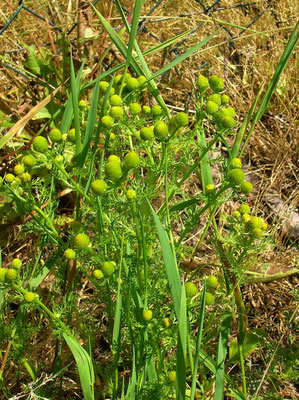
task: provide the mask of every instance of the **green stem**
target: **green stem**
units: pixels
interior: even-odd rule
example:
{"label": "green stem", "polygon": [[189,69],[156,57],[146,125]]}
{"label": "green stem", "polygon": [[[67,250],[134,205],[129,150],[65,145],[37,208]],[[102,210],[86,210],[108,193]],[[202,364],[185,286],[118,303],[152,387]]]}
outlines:
{"label": "green stem", "polygon": [[240,363],[242,375],[242,380],[243,392],[246,397],[247,388],[246,387],[246,379],[245,370],[243,354],[243,347],[240,343],[239,346],[239,353]]}

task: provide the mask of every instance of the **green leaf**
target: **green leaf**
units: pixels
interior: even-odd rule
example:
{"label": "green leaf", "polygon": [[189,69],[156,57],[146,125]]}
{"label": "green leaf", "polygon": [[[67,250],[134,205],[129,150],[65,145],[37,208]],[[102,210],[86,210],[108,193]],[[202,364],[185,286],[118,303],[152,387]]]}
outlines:
{"label": "green leaf", "polygon": [[229,337],[232,318],[232,313],[225,313],[223,317],[221,326],[220,331],[216,361],[216,376],[215,393],[214,400],[223,400],[224,394],[224,387],[225,379],[224,375],[225,371],[225,361],[228,345],[228,341]]}
{"label": "green leaf", "polygon": [[[266,335],[264,330],[260,329],[255,329],[257,330],[248,331],[245,336],[244,342],[242,346],[242,350],[244,359],[246,358],[257,349],[260,347],[264,340],[265,336]],[[233,363],[237,363],[239,360],[239,352],[237,339],[235,339],[230,343],[229,354],[229,358],[228,362],[229,364]]]}
{"label": "green leaf", "polygon": [[180,312],[180,307],[182,286],[181,286],[179,274],[177,266],[169,243],[169,239],[167,233],[163,228],[161,223],[157,215],[152,207],[148,201],[153,216],[159,239],[161,245],[162,253],[166,269],[167,276],[175,311],[177,317],[179,320]]}
{"label": "green leaf", "polygon": [[94,400],[94,373],[92,361],[89,355],[81,345],[72,337],[66,333],[64,333],[63,336],[73,355],[76,361],[78,369],[82,391],[84,396],[84,400]]}
{"label": "green leaf", "polygon": [[196,387],[196,381],[198,368],[199,356],[200,349],[203,330],[203,326],[205,311],[205,307],[206,285],[206,281],[204,281],[204,284],[203,289],[201,295],[201,299],[200,312],[198,324],[198,330],[196,344],[195,356],[194,361],[194,365],[192,377],[192,382],[190,400],[194,400],[195,393]]}
{"label": "green leaf", "polygon": [[186,380],[186,351],[187,329],[187,320],[186,299],[185,286],[183,285],[181,292],[180,306],[179,323],[178,337],[176,357],[176,400],[185,400]]}
{"label": "green leaf", "polygon": [[40,65],[37,57],[33,47],[30,47],[28,48],[30,52],[24,64],[25,66],[26,67],[32,71],[37,74],[40,74],[41,72]]}

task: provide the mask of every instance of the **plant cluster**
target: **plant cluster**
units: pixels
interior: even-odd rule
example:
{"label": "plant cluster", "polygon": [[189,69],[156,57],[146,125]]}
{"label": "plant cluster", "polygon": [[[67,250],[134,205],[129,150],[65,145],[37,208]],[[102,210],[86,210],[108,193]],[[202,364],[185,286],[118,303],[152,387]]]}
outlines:
{"label": "plant cluster", "polygon": [[[246,333],[246,316],[238,284],[248,267],[250,258],[264,242],[260,239],[268,235],[268,227],[262,218],[250,214],[250,207],[244,203],[229,215],[224,215],[225,223],[221,225],[220,207],[230,201],[243,202],[253,189],[250,182],[246,182],[240,159],[232,156],[225,137],[234,133],[235,111],[229,104],[222,79],[214,75],[208,79],[201,75],[197,79],[195,87],[195,119],[183,111],[172,116],[163,101],[151,106],[145,76],[135,77],[126,72],[108,80],[97,80],[90,101],[82,99],[74,101],[75,85],[60,126],[51,126],[47,136],[35,136],[30,149],[18,154],[11,172],[6,173],[1,182],[0,190],[9,205],[3,212],[2,219],[9,219],[11,212],[24,217],[24,231],[37,235],[39,250],[37,258],[25,264],[17,257],[8,268],[0,268],[0,280],[5,297],[2,307],[4,315],[8,312],[11,295],[19,293],[20,309],[37,308],[50,320],[56,334],[66,342],[76,357],[78,353],[96,368],[89,378],[91,387],[86,384],[83,372],[78,365],[84,398],[90,398],[94,374],[105,383],[102,392],[117,398],[120,389],[119,368],[131,370],[130,378],[123,388],[129,394],[134,384],[139,398],[146,398],[144,393],[160,393],[157,398],[165,398],[184,391],[188,398],[205,398],[214,379],[208,373],[215,368],[211,357],[198,370],[200,378],[196,375],[200,344],[208,352],[217,331],[216,316],[228,312],[233,316],[235,307],[241,315],[237,331],[238,345],[241,349]],[[184,285],[179,273],[180,254],[189,250],[182,244],[203,214],[210,215],[198,244],[204,241],[209,230],[219,256],[219,277],[209,275],[204,283],[193,273]],[[104,333],[111,345],[112,359],[107,367],[111,374],[103,374],[97,361],[79,345],[77,337],[90,337],[92,348],[96,345],[96,331],[93,326],[96,316],[85,316],[74,307],[84,278],[90,281],[93,295],[89,301],[92,306],[99,300],[104,303],[108,324]],[[209,154],[219,143],[227,148],[229,157],[217,160],[224,178],[215,186],[211,177]],[[181,190],[181,185],[196,173],[201,181],[202,193],[194,199]],[[57,277],[51,290],[53,297],[45,302],[40,284],[49,273]],[[75,210],[67,217],[61,217],[60,199],[66,192]],[[172,221],[185,212],[185,219],[177,241],[173,236]],[[189,357],[183,356],[183,366],[179,363],[180,351],[176,337],[183,334]],[[192,337],[193,323],[200,317],[200,339]],[[242,393],[231,381],[227,391],[242,397]],[[155,233],[157,229],[166,269],[163,265]],[[37,375],[26,361],[24,365],[32,378]],[[228,304],[217,311],[216,307],[225,297]],[[206,143],[205,128],[209,123],[211,134]],[[211,332],[202,330],[203,323],[211,327]],[[22,359],[29,357],[24,344]],[[87,322],[85,326],[75,324],[80,319]],[[157,213],[150,205],[159,204]],[[205,305],[213,311],[205,313]],[[63,305],[59,306],[57,298],[61,299]]]}

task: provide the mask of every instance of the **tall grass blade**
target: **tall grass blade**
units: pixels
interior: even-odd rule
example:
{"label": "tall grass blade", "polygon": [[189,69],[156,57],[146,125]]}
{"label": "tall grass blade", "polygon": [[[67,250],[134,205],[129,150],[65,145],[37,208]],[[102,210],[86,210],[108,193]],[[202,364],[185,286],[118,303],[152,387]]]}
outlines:
{"label": "tall grass blade", "polygon": [[243,122],[237,133],[234,143],[231,150],[231,159],[237,157],[240,148],[243,140],[244,135],[247,130],[252,117],[253,113],[255,110],[258,102],[263,90],[264,86],[264,84],[263,83],[257,95],[253,101],[251,106],[248,112],[245,117]]}
{"label": "tall grass blade", "polygon": [[79,117],[79,108],[78,101],[80,90],[80,70],[77,77],[79,79],[76,79],[75,74],[72,56],[72,52],[71,51],[70,58],[71,56],[70,61],[71,70],[70,68],[71,78],[71,93],[73,109],[74,120],[75,134],[76,156],[77,161],[79,166],[81,166],[81,154],[82,150],[81,145],[80,124]]}
{"label": "tall grass blade", "polygon": [[94,400],[94,373],[92,361],[88,353],[84,349],[74,338],[70,336],[66,333],[63,333],[63,336],[71,351],[75,359],[78,368],[81,386],[85,400]]}
{"label": "tall grass blade", "polygon": [[92,98],[88,115],[87,120],[87,124],[85,132],[85,136],[84,136],[82,153],[81,160],[81,164],[83,165],[90,147],[90,143],[94,132],[95,125],[97,114],[98,103],[99,95],[99,86],[100,80],[98,75],[96,82],[96,84],[94,88]]}
{"label": "tall grass blade", "polygon": [[185,400],[186,382],[186,356],[187,324],[187,320],[186,299],[185,286],[183,285],[181,292],[181,296],[179,320],[179,326],[177,347],[176,360],[176,400]]}
{"label": "tall grass blade", "polygon": [[[191,32],[191,30],[189,30],[177,35],[170,39],[165,41],[165,42],[159,44],[144,52],[143,55],[144,56],[150,55],[162,50],[167,47],[170,46],[180,40]],[[103,79],[117,72],[121,69],[125,67],[126,63],[126,61],[115,66],[104,72],[100,75],[100,79]],[[96,80],[94,80],[90,82],[85,84],[82,88],[82,90],[85,90],[95,84]],[[136,61],[139,59],[138,55],[133,59]]]}
{"label": "tall grass blade", "polygon": [[214,400],[223,400],[224,395],[225,373],[225,360],[227,352],[229,335],[230,334],[230,330],[232,318],[232,313],[225,313],[223,317],[222,323],[220,329],[220,333],[219,337],[217,354],[216,361],[216,378],[215,393]]}
{"label": "tall grass blade", "polygon": [[130,66],[132,58],[132,53],[136,36],[142,6],[143,6],[144,0],[138,0],[136,1],[135,2],[134,9],[132,23],[131,27],[129,40],[127,54],[126,64]]}
{"label": "tall grass blade", "polygon": [[194,364],[191,389],[190,400],[194,400],[195,393],[196,387],[196,381],[198,368],[199,356],[200,349],[203,330],[203,325],[205,313],[205,307],[206,285],[206,281],[204,281],[204,284],[201,296],[200,315],[199,313],[198,329],[196,345],[196,349],[195,353]]}
{"label": "tall grass blade", "polygon": [[161,247],[167,275],[168,281],[176,315],[179,320],[180,314],[181,295],[182,289],[178,269],[174,259],[175,256],[172,251],[169,242],[169,238],[152,206],[149,204],[150,208],[153,215]]}
{"label": "tall grass blade", "polygon": [[242,155],[250,138],[254,128],[265,112],[273,93],[286,66],[288,61],[292,54],[298,41],[299,37],[299,23],[298,21],[290,36],[289,40],[287,44],[284,52],[279,62],[272,78],[268,87],[261,103],[253,119],[251,128],[244,142],[243,146],[241,150],[240,155]]}

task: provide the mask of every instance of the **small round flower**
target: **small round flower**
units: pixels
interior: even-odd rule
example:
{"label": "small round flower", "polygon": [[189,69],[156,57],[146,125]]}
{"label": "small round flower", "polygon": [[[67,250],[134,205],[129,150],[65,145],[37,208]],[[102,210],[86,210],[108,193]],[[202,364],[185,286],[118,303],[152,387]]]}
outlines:
{"label": "small round flower", "polygon": [[40,136],[36,136],[38,137],[35,137],[32,143],[33,149],[37,152],[41,153],[45,153],[48,149],[48,142],[45,137]]}
{"label": "small round flower", "polygon": [[118,156],[114,155],[110,155],[108,158],[108,162],[116,162],[120,163],[120,158]]}
{"label": "small round flower", "polygon": [[188,118],[187,114],[183,112],[179,112],[179,113],[175,115],[175,121],[177,126],[180,127],[187,126],[189,121]]}
{"label": "small round flower", "polygon": [[98,195],[102,195],[106,192],[107,186],[106,182],[104,180],[98,179],[96,180],[94,180],[91,184],[91,188],[94,193]]}
{"label": "small round flower", "polygon": [[209,84],[208,80],[205,76],[201,75],[199,75],[197,79],[196,84],[198,89],[202,94],[207,89],[209,88]]}
{"label": "small round flower", "polygon": [[113,274],[115,269],[114,265],[116,265],[111,261],[106,261],[101,268],[102,271],[105,276],[109,276]]}
{"label": "small round flower", "polygon": [[107,129],[113,128],[112,127],[114,123],[114,121],[112,117],[110,116],[105,116],[101,118],[102,125]]}
{"label": "small round flower", "polygon": [[25,170],[23,165],[22,164],[18,164],[14,167],[14,171],[15,175],[19,176],[20,175],[23,173],[24,173]]}
{"label": "small round flower", "polygon": [[106,92],[109,86],[109,83],[105,81],[101,81],[99,85],[100,87],[100,91],[104,93]]}
{"label": "small round flower", "polygon": [[207,99],[207,101],[211,101],[215,103],[219,106],[221,105],[221,96],[218,94],[214,94],[210,96]]}
{"label": "small round flower", "polygon": [[213,184],[208,184],[205,189],[207,194],[210,194],[214,192],[215,188]]}
{"label": "small round flower", "polygon": [[218,106],[215,102],[211,101],[208,101],[206,105],[206,113],[210,115],[211,115],[215,114],[218,110]]}
{"label": "small round flower", "polygon": [[14,181],[15,177],[13,174],[9,173],[10,174],[6,174],[4,179],[6,179],[4,180],[8,183],[12,183]]}
{"label": "small round flower", "polygon": [[29,173],[25,172],[20,176],[23,182],[27,183],[31,181],[31,175]]}
{"label": "small round flower", "polygon": [[93,277],[97,279],[100,279],[104,277],[103,272],[99,269],[95,269],[93,272]]}
{"label": "small round flower", "polygon": [[214,297],[212,293],[208,292],[206,292],[205,299],[206,306],[207,305],[212,305],[214,302]]}
{"label": "small round flower", "polygon": [[263,224],[264,224],[264,220],[263,219],[256,216],[252,216],[250,220],[247,224],[247,225],[249,229],[262,228]]}
{"label": "small round flower", "polygon": [[57,142],[61,141],[62,137],[61,131],[59,129],[55,128],[50,131],[49,136],[50,140],[55,143],[56,142]]}
{"label": "small round flower", "polygon": [[244,181],[240,184],[240,188],[241,192],[247,195],[251,193],[253,189],[253,188],[252,184],[248,181]]}
{"label": "small round flower", "polygon": [[126,86],[129,91],[133,91],[139,88],[139,83],[137,79],[132,77],[128,77],[130,78],[126,79],[126,85],[128,86]]}
{"label": "small round flower", "polygon": [[90,241],[89,237],[85,234],[84,233],[80,233],[76,235],[74,239],[74,245],[80,249],[85,249],[89,246],[90,242]]}
{"label": "small round flower", "polygon": [[111,141],[115,140],[116,135],[112,132],[111,131],[109,138]]}
{"label": "small round flower", "polygon": [[262,229],[265,231],[266,231],[270,228],[269,227],[267,223],[263,223]]}
{"label": "small round flower", "polygon": [[27,167],[29,168],[33,167],[36,163],[36,158],[32,155],[26,155],[22,160],[23,164]]}
{"label": "small round flower", "polygon": [[66,249],[64,253],[65,258],[69,260],[71,260],[75,258],[76,256],[76,254],[74,250],[72,249]]}
{"label": "small round flower", "polygon": [[69,142],[74,143],[75,143],[75,130],[74,128],[70,130],[69,131],[67,135],[67,138]]}
{"label": "small round flower", "polygon": [[171,371],[170,373],[169,371],[168,377],[168,381],[172,383],[175,383],[176,381],[176,371]]}
{"label": "small round flower", "polygon": [[61,155],[57,155],[56,157],[55,155],[55,161],[56,161],[61,164],[63,163],[64,159],[65,158]]}
{"label": "small round flower", "polygon": [[5,280],[5,279],[8,269],[4,268],[0,268],[0,282],[4,282]]}
{"label": "small round flower", "polygon": [[228,178],[230,182],[234,185],[238,185],[242,183],[243,182],[245,178],[245,174],[244,173],[241,169],[237,168],[235,169],[233,169],[228,172]]}
{"label": "small round flower", "polygon": [[12,260],[11,264],[11,268],[13,268],[17,270],[21,270],[20,269],[22,266],[22,261],[18,258],[16,258]]}
{"label": "small round flower", "polygon": [[8,281],[13,281],[17,279],[18,273],[14,268],[9,268],[11,269],[8,269],[6,274],[5,279]]}
{"label": "small round flower", "polygon": [[88,106],[87,102],[83,99],[79,101],[79,105],[78,103],[80,109],[83,110],[87,109],[88,107]]}
{"label": "small round flower", "polygon": [[110,180],[115,181],[121,178],[122,174],[122,171],[120,163],[117,161],[110,161],[112,162],[108,162],[105,167],[105,172],[107,176]]}
{"label": "small round flower", "polygon": [[195,296],[197,292],[197,288],[195,284],[192,282],[187,282],[185,285],[185,289],[187,297],[193,297]]}
{"label": "small round flower", "polygon": [[122,74],[118,74],[118,76],[117,74],[114,80],[114,85],[116,85],[116,86],[121,84],[122,79],[123,75]]}
{"label": "small round flower", "polygon": [[228,96],[224,94],[221,96],[221,105],[225,105],[229,103],[230,99],[229,96]]}
{"label": "small round flower", "polygon": [[240,213],[239,211],[235,210],[232,214],[234,218],[239,218],[241,214]]}
{"label": "small round flower", "polygon": [[255,239],[260,239],[262,237],[263,233],[262,229],[260,228],[254,228],[251,232],[251,236]]}
{"label": "small round flower", "polygon": [[142,140],[149,140],[154,137],[154,134],[152,129],[148,127],[142,127],[140,131],[140,136]]}
{"label": "small round flower", "polygon": [[229,116],[234,118],[236,114],[235,111],[236,110],[232,107],[225,107],[227,108],[222,108],[222,110],[221,110],[224,116]]}
{"label": "small round flower", "polygon": [[25,301],[30,303],[34,301],[36,296],[35,293],[31,292],[26,292],[24,296],[24,299]]}
{"label": "small round flower", "polygon": [[[122,107],[118,106],[113,106],[112,108],[111,106],[110,113],[111,117],[115,119],[116,120],[120,120],[123,116],[124,111]],[[102,122],[103,124],[103,121]]]}
{"label": "small round flower", "polygon": [[224,88],[224,84],[223,80],[216,75],[212,75],[209,79],[209,85],[213,92],[213,93],[217,93],[223,90]]}
{"label": "small round flower", "polygon": [[208,277],[206,281],[208,287],[212,288],[216,288],[218,284],[218,281],[216,276],[211,275],[211,276]]}
{"label": "small round flower", "polygon": [[250,208],[248,204],[244,203],[243,203],[239,206],[238,210],[241,214],[250,213]]}
{"label": "small round flower", "polygon": [[149,106],[145,105],[142,107],[142,109],[143,113],[147,115],[151,113],[151,108]]}
{"label": "small round flower", "polygon": [[110,97],[110,105],[113,106],[122,106],[122,98],[118,95],[115,94]]}
{"label": "small round flower", "polygon": [[228,116],[224,116],[221,121],[222,124],[225,129],[232,129],[234,127],[235,123],[234,119],[232,118],[234,117]]}
{"label": "small round flower", "polygon": [[233,158],[230,163],[229,166],[231,169],[235,169],[237,168],[241,169],[242,165],[241,160],[238,158]]}
{"label": "small round flower", "polygon": [[132,103],[129,105],[129,109],[132,114],[135,115],[139,114],[141,111],[141,105],[139,103],[135,102],[136,103]]}
{"label": "small round flower", "polygon": [[153,312],[151,310],[147,309],[148,310],[144,310],[143,315],[143,317],[144,321],[149,322],[152,318],[153,316]]}
{"label": "small round flower", "polygon": [[126,197],[130,200],[135,198],[136,197],[136,193],[135,190],[131,189],[128,189],[126,195]]}
{"label": "small round flower", "polygon": [[151,110],[152,115],[155,117],[161,115],[162,111],[161,107],[160,106],[156,104],[156,105],[153,106]]}
{"label": "small round flower", "polygon": [[132,151],[133,152],[129,152],[124,158],[123,163],[126,169],[132,169],[137,168],[140,164],[140,160],[138,155],[136,152]]}
{"label": "small round flower", "polygon": [[137,79],[140,86],[146,82],[147,80],[147,78],[145,76],[141,75],[137,78]]}
{"label": "small round flower", "polygon": [[163,319],[162,322],[163,327],[166,329],[170,328],[172,325],[172,321],[168,318],[167,317]]}
{"label": "small round flower", "polygon": [[154,134],[157,139],[161,140],[165,139],[168,135],[168,126],[162,121],[158,121],[155,126],[154,129]]}
{"label": "small round flower", "polygon": [[249,214],[248,213],[244,213],[242,216],[242,221],[245,225],[246,224],[249,222],[251,218]]}

